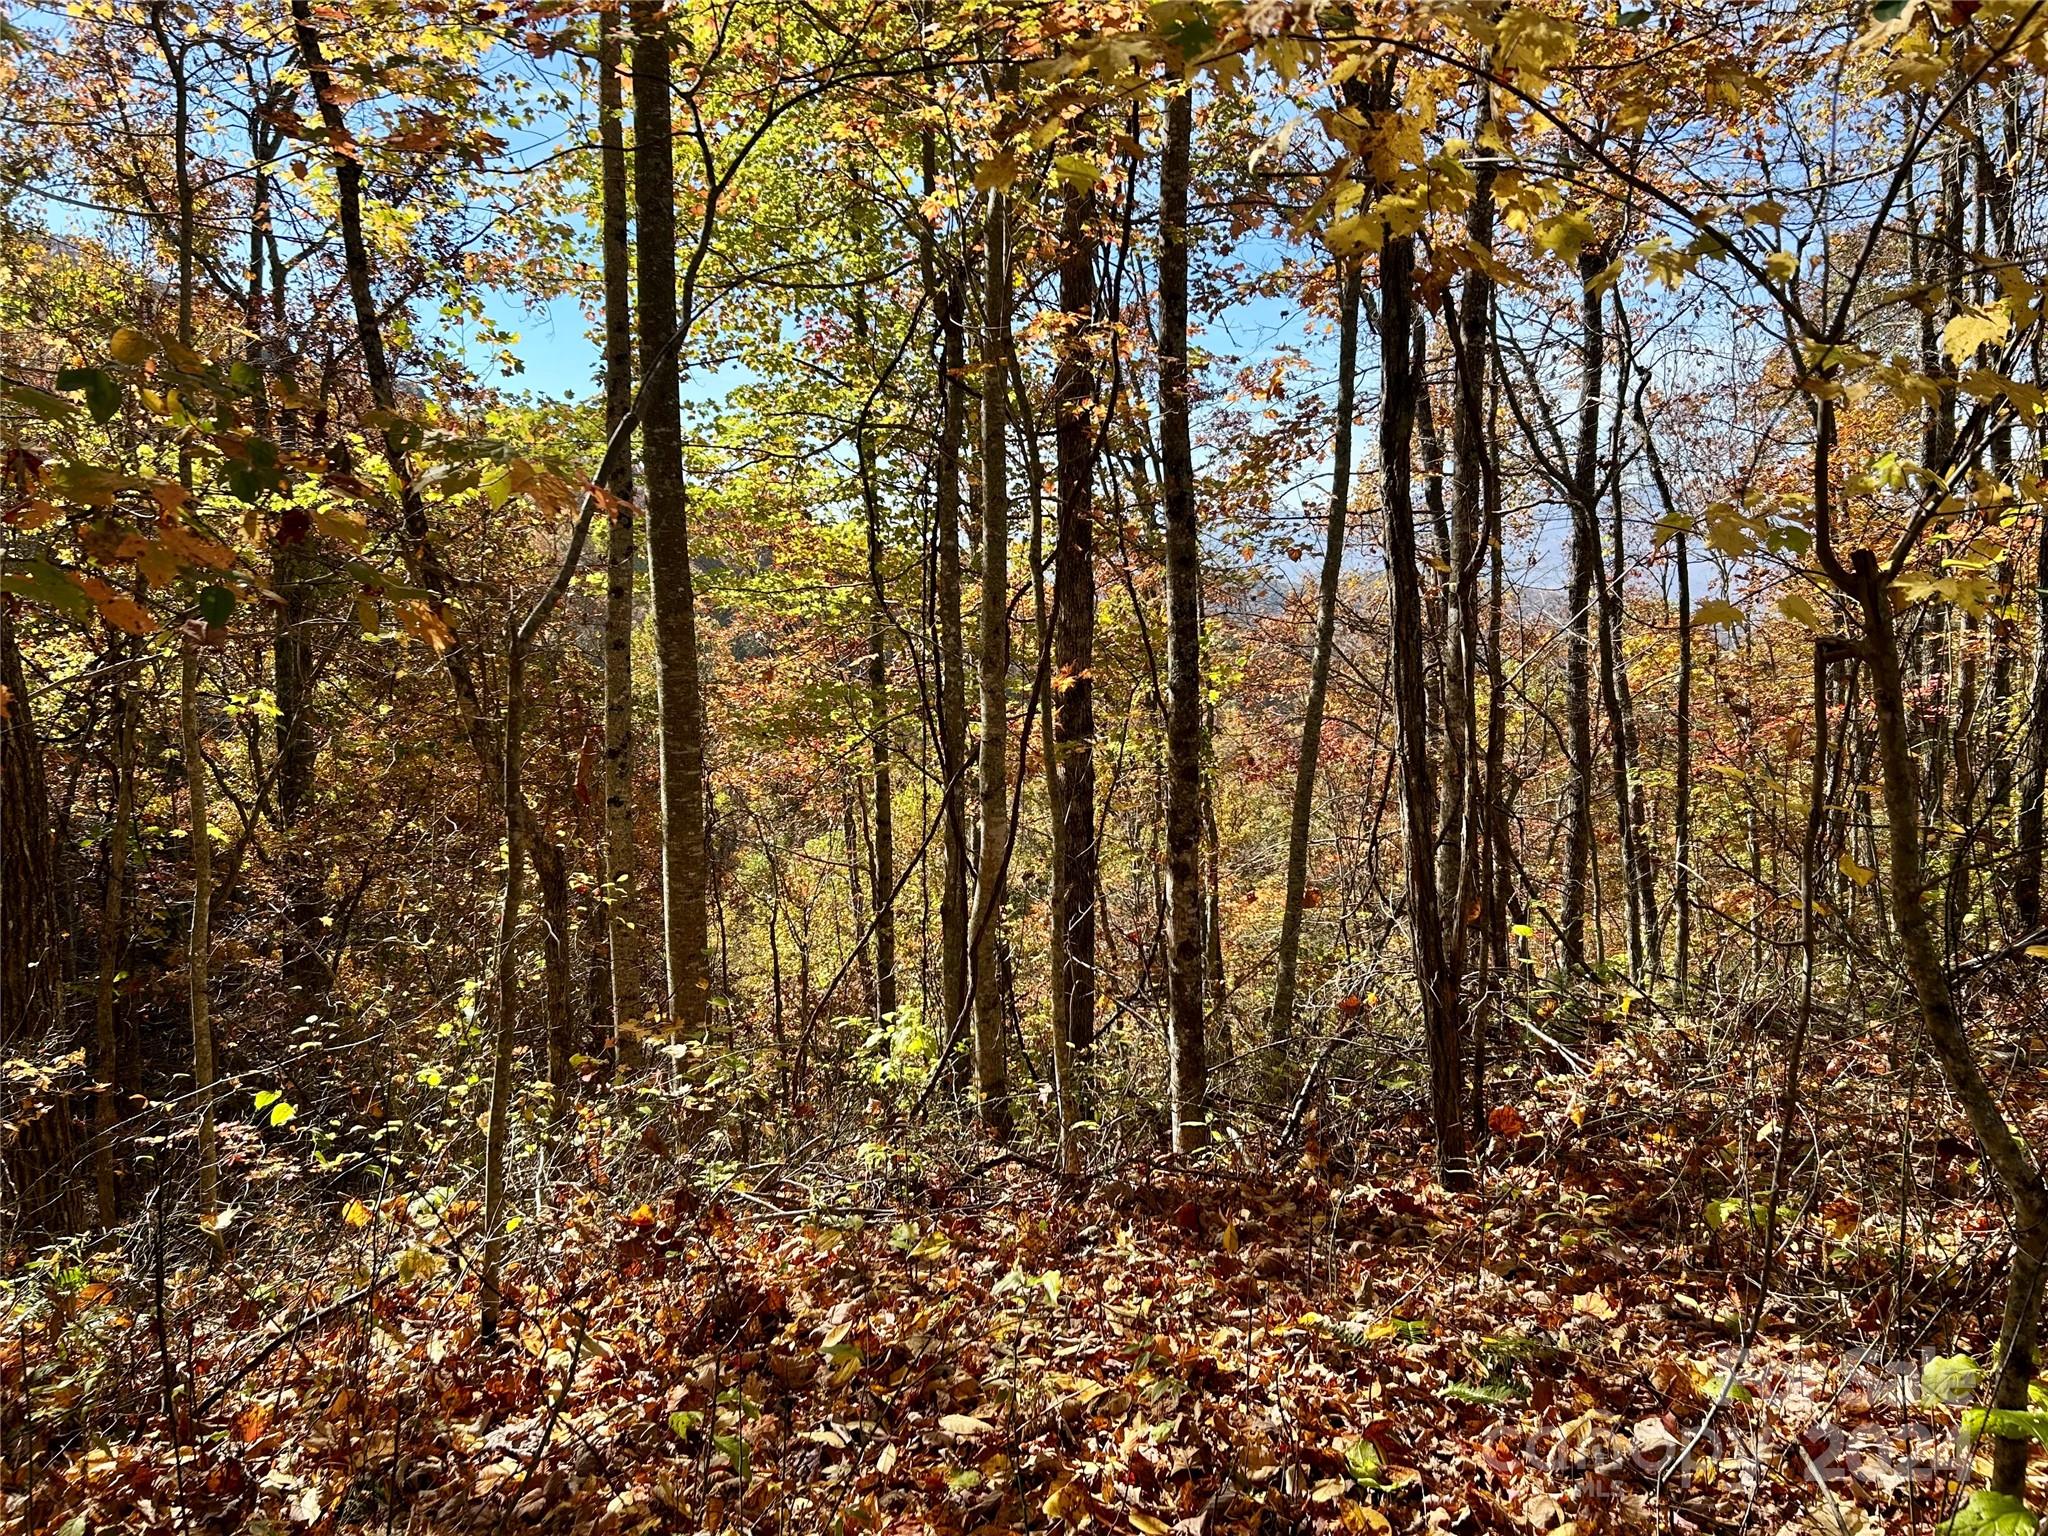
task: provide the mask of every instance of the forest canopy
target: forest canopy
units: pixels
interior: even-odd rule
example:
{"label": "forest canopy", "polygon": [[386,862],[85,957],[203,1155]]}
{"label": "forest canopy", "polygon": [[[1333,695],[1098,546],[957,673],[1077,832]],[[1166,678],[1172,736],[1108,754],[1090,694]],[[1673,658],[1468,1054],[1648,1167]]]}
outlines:
{"label": "forest canopy", "polygon": [[0,1522],[41,1530],[925,1532],[1728,1532],[2034,1536],[2048,1508],[2048,1396],[2038,1337],[2048,1238],[2048,831],[2048,0],[1584,4],[1551,0],[9,0],[0,36]]}

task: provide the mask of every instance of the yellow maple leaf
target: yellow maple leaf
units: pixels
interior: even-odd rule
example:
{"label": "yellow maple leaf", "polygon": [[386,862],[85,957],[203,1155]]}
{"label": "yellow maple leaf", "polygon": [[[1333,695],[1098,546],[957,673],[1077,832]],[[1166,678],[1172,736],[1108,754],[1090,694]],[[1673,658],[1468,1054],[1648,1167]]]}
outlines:
{"label": "yellow maple leaf", "polygon": [[1942,350],[1952,363],[1959,365],[1988,344],[1994,345],[2004,340],[2011,330],[2011,319],[2003,300],[1991,304],[1966,306],[1948,321],[1943,330],[1941,340]]}

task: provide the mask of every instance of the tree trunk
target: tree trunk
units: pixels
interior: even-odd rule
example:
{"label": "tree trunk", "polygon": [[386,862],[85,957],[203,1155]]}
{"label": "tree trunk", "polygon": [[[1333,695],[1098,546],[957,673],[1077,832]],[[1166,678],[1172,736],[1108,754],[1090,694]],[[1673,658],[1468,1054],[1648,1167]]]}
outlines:
{"label": "tree trunk", "polygon": [[874,1006],[879,1025],[898,1010],[897,939],[894,889],[896,885],[889,693],[889,623],[880,501],[876,484],[873,446],[864,421],[856,442],[864,512],[867,574],[869,589],[869,645],[866,672],[871,767],[873,943],[876,982]]}
{"label": "tree trunk", "polygon": [[[295,41],[322,121],[336,187],[337,220],[342,238],[344,271],[365,377],[374,405],[389,415],[398,415],[400,404],[384,336],[382,313],[374,294],[362,207],[362,163],[325,58],[322,39],[309,0],[292,0]],[[430,538],[430,524],[407,448],[403,425],[394,422],[380,432],[381,449],[399,492],[404,560],[413,579],[428,592],[438,611],[444,605],[453,584],[438,547]],[[470,747],[483,772],[488,793],[495,799],[504,784],[500,742],[484,709],[466,644],[451,631],[450,642],[440,655]],[[560,846],[545,838],[531,809],[523,800],[508,809],[518,817],[531,855],[550,881],[565,858]],[[566,961],[567,945],[548,951],[550,964]],[[566,977],[550,981],[566,990]]]}
{"label": "tree trunk", "polygon": [[[1450,966],[1438,897],[1435,845],[1438,823],[1430,760],[1424,666],[1424,618],[1412,505],[1411,462],[1417,382],[1411,350],[1413,331],[1413,239],[1387,238],[1380,257],[1380,334],[1383,389],[1380,452],[1391,621],[1392,682],[1406,826],[1406,910],[1430,1073],[1432,1123],[1439,1180],[1446,1188],[1463,1188],[1470,1180],[1462,1106],[1460,978]],[[1391,70],[1375,86],[1376,107],[1391,110]]]}
{"label": "tree trunk", "polygon": [[2043,923],[2044,799],[2048,799],[2048,519],[2043,519],[2036,541],[2032,576],[2034,631],[2026,718],[2028,722],[2019,777],[2013,894],[2017,925],[2022,935],[2037,932]]}
{"label": "tree trunk", "polygon": [[[216,1072],[214,1042],[209,1011],[210,918],[212,899],[212,851],[206,777],[208,771],[203,752],[198,706],[201,671],[199,643],[188,635],[181,642],[180,709],[191,851],[193,904],[187,933],[186,968],[189,1019],[193,1053],[194,1099],[197,1112],[198,1200],[202,1221],[210,1225],[218,1211],[218,1156],[214,1099]],[[222,1246],[218,1233],[213,1233],[216,1249]]]}
{"label": "tree trunk", "polygon": [[114,822],[107,830],[107,890],[100,908],[99,975],[93,997],[93,1184],[98,1198],[100,1226],[113,1226],[120,1204],[114,1166],[114,1138],[121,1119],[117,1102],[125,1076],[121,1059],[121,1036],[115,1011],[122,962],[128,951],[128,827],[135,814],[135,721],[137,696],[132,678],[124,675],[113,684],[121,693],[114,707]]}
{"label": "tree trunk", "polygon": [[965,423],[963,379],[965,364],[962,285],[957,274],[947,275],[938,294],[940,428],[935,453],[934,519],[936,622],[939,658],[938,752],[942,777],[941,812],[944,820],[940,912],[942,1039],[955,1038],[965,1028],[969,982],[969,898],[970,858],[967,792],[966,656],[962,604],[960,462]]}
{"label": "tree trunk", "polygon": [[[1980,1067],[1956,1007],[1941,947],[1926,905],[1928,881],[1923,862],[1923,826],[1899,649],[1893,621],[1889,584],[1869,550],[1857,550],[1854,559],[1854,597],[1861,609],[1863,649],[1869,668],[1888,828],[1887,892],[1900,948],[1932,1050],[1984,1153],[1986,1162],[2012,1204],[2015,1252],[2009,1276],[1993,1407],[2025,1413],[2033,1373],[2043,1261],[2048,1257],[2048,1189],[2035,1162],[2010,1125]],[[2016,1498],[2024,1495],[2031,1435],[1995,1436],[1991,1489]]]}
{"label": "tree trunk", "polygon": [[1099,442],[1093,348],[1096,244],[1091,231],[1094,197],[1071,189],[1064,202],[1059,285],[1065,327],[1055,373],[1057,485],[1051,696],[1053,813],[1060,825],[1059,851],[1052,873],[1051,912],[1056,1021],[1072,1048],[1085,1048],[1094,1040],[1096,1003],[1096,915],[1094,899],[1098,853],[1095,808],[1093,669],[1097,598],[1094,553],[1093,483]]}
{"label": "tree trunk", "polygon": [[[637,912],[638,875],[633,805],[635,747],[632,656],[636,541],[631,455],[623,452],[605,488],[610,493],[606,566],[604,744],[604,935],[610,980],[611,1030],[615,1061],[622,1072],[638,1065],[640,1036],[646,1010],[640,987]],[[604,405],[608,439],[629,416],[634,402],[627,152],[624,145],[622,55],[617,8],[608,5],[599,11],[599,120],[602,210],[600,231],[604,295]]]}
{"label": "tree trunk", "polygon": [[1308,857],[1317,770],[1345,542],[1351,476],[1353,420],[1356,413],[1356,360],[1362,285],[1362,271],[1354,264],[1342,271],[1332,481],[1319,586],[1316,631],[1291,803],[1281,930],[1277,948],[1269,1030],[1274,1042],[1293,1038],[1300,939],[1307,888]]}
{"label": "tree trunk", "polygon": [[999,931],[1005,902],[1009,825],[1007,690],[1010,645],[1008,627],[1008,547],[1009,527],[1007,451],[1011,285],[1009,208],[1005,194],[992,190],[986,222],[984,325],[980,360],[982,510],[980,624],[980,853],[973,934],[973,1051],[976,1093],[981,1120],[992,1138],[1005,1139],[1011,1130],[1001,992],[997,968]]}
{"label": "tree trunk", "polygon": [[[62,1055],[68,1044],[64,1002],[65,941],[57,893],[57,841],[50,808],[41,747],[13,625],[12,598],[0,597],[0,762],[0,919],[0,1056],[45,1061]],[[76,1229],[79,1202],[70,1177],[70,1111],[64,1088],[54,1085],[24,1115],[11,1146],[4,1148],[4,1166],[20,1218],[28,1230],[60,1233]],[[105,953],[101,954],[102,976],[108,975]]]}
{"label": "tree trunk", "polygon": [[678,329],[675,203],[670,46],[659,0],[633,0],[634,162],[638,216],[638,299],[646,517],[660,729],[660,780],[666,976],[671,1017],[684,1036],[702,1036],[708,1029],[710,995],[703,717],[681,432],[679,375],[671,341]]}
{"label": "tree trunk", "polygon": [[[1598,464],[1604,348],[1604,303],[1592,280],[1607,264],[1597,251],[1589,248],[1578,261],[1582,287],[1581,374],[1578,430],[1573,470],[1571,560],[1568,593],[1567,715],[1571,757],[1562,922],[1563,961],[1568,972],[1581,971],[1586,963],[1587,910],[1591,894],[1591,863],[1593,838],[1592,648],[1590,617],[1599,559],[1597,518]],[[1605,948],[1596,930],[1595,946]]]}
{"label": "tree trunk", "polygon": [[[1451,962],[1464,969],[1464,938],[1474,906],[1482,908],[1482,988],[1470,1012],[1469,1118],[1475,1143],[1483,1140],[1487,1123],[1488,1026],[1506,978],[1506,850],[1495,829],[1505,826],[1502,777],[1505,742],[1504,673],[1499,652],[1503,602],[1496,464],[1488,389],[1493,352],[1494,282],[1484,266],[1475,263],[1467,274],[1455,310],[1447,297],[1445,304],[1453,344],[1455,399],[1452,428],[1454,471],[1452,491],[1453,603],[1456,630],[1453,674],[1463,685],[1468,757],[1479,756],[1464,776],[1463,828],[1454,825],[1446,808],[1444,833],[1464,838],[1458,879],[1453,888],[1438,880],[1445,899],[1457,903],[1446,937],[1455,946]],[[1475,251],[1491,254],[1494,242],[1496,165],[1490,152],[1474,167],[1474,190],[1466,221],[1467,237]],[[1478,579],[1482,562],[1490,568],[1485,655],[1488,707],[1484,754],[1477,741],[1477,672],[1481,656]],[[1494,117],[1489,86],[1482,101],[1475,139],[1484,144]]]}
{"label": "tree trunk", "polygon": [[1692,907],[1691,891],[1692,841],[1692,712],[1693,644],[1689,529],[1676,505],[1639,392],[1633,410],[1666,526],[1673,530],[1677,618],[1678,670],[1674,711],[1674,828],[1672,883],[1675,994],[1681,1002],[1686,998],[1690,962]]}
{"label": "tree trunk", "polygon": [[1188,208],[1192,130],[1192,87],[1177,89],[1167,102],[1165,143],[1160,178],[1160,311],[1159,371],[1162,492],[1167,598],[1168,697],[1165,725],[1165,845],[1168,887],[1169,1080],[1174,1149],[1191,1152],[1208,1140],[1207,1066],[1203,1016],[1205,947],[1201,859],[1202,681],[1199,623],[1201,566],[1191,438],[1191,371],[1188,334],[1189,231]]}

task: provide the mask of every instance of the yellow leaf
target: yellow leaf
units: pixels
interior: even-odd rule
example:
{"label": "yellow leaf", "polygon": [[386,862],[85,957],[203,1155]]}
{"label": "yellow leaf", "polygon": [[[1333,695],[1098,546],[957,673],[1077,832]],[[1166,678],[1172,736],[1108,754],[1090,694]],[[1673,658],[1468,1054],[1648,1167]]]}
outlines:
{"label": "yellow leaf", "polygon": [[1015,155],[1007,150],[976,166],[972,180],[976,188],[983,191],[1006,189],[1017,180],[1019,172],[1019,166]]}
{"label": "yellow leaf", "polygon": [[1838,858],[1838,870],[1858,886],[1868,885],[1875,877],[1876,871],[1857,862],[1852,855],[1845,851]]}
{"label": "yellow leaf", "polygon": [[1102,168],[1085,156],[1068,154],[1055,157],[1052,168],[1054,178],[1082,193],[1092,190],[1102,178]]}
{"label": "yellow leaf", "polygon": [[120,327],[110,337],[109,351],[114,360],[123,364],[136,365],[145,361],[155,353],[156,345],[150,338],[141,332],[128,327]]}
{"label": "yellow leaf", "polygon": [[1788,283],[1798,274],[1799,262],[1796,254],[1788,251],[1771,252],[1764,262],[1766,274],[1773,282]]}
{"label": "yellow leaf", "polygon": [[1584,213],[1568,209],[1540,223],[1533,235],[1537,244],[1567,264],[1575,264],[1583,248],[1593,240],[1594,232],[1590,219]]}
{"label": "yellow leaf", "polygon": [[946,1414],[939,1420],[939,1427],[947,1433],[964,1438],[972,1438],[993,1432],[994,1426],[985,1420],[962,1414]]}
{"label": "yellow leaf", "polygon": [[1168,1523],[1142,1511],[1132,1511],[1126,1516],[1130,1525],[1144,1536],[1168,1536],[1172,1528]]}
{"label": "yellow leaf", "polygon": [[1992,304],[1966,306],[1946,323],[1942,333],[1942,350],[1951,362],[1959,365],[1987,344],[1994,345],[2004,340],[2011,330],[2011,319],[2003,300]]}
{"label": "yellow leaf", "polygon": [[345,1223],[354,1228],[362,1228],[370,1222],[371,1214],[367,1206],[357,1199],[350,1199],[344,1206],[341,1214]]}
{"label": "yellow leaf", "polygon": [[1795,592],[1779,599],[1777,606],[1783,616],[1817,632],[1824,628],[1821,619],[1810,600],[1802,593]]}
{"label": "yellow leaf", "polygon": [[1573,1298],[1572,1312],[1603,1321],[1614,1319],[1618,1314],[1614,1304],[1598,1291],[1589,1291]]}

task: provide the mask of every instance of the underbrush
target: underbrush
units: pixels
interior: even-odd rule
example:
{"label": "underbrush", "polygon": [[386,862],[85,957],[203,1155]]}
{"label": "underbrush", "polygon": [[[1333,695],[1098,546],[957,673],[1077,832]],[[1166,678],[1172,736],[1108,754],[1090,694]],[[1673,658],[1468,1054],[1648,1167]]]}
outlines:
{"label": "underbrush", "polygon": [[[1876,1032],[1826,1029],[1793,1126],[1774,1125],[1776,1078],[1703,1065],[1730,1043],[1675,1021],[1561,1061],[1531,1056],[1498,1085],[1479,1191],[1453,1197],[1427,1182],[1417,1096],[1373,1077],[1373,1044],[1340,1053],[1286,1154],[1254,1122],[1193,1165],[1099,1142],[1087,1179],[1064,1185],[1026,1152],[972,1145],[956,1127],[918,1122],[881,1079],[864,1108],[762,1124],[744,1082],[680,1061],[628,1086],[595,1084],[560,1118],[540,1104],[527,1124],[504,1340],[484,1346],[474,1323],[479,1202],[459,1158],[320,1164],[244,1183],[219,1262],[187,1213],[158,1203],[104,1240],[18,1254],[5,1280],[0,1411],[7,1446],[4,1522],[23,1531],[909,1530],[1390,1531],[1814,1530],[1924,1529],[1950,1514],[1974,1478],[1967,1435],[1990,1355],[2006,1231],[1979,1170]],[[1770,1294],[1754,1290],[1767,1232],[1782,1245]],[[2032,1078],[2006,1084],[2042,1130]]]}

